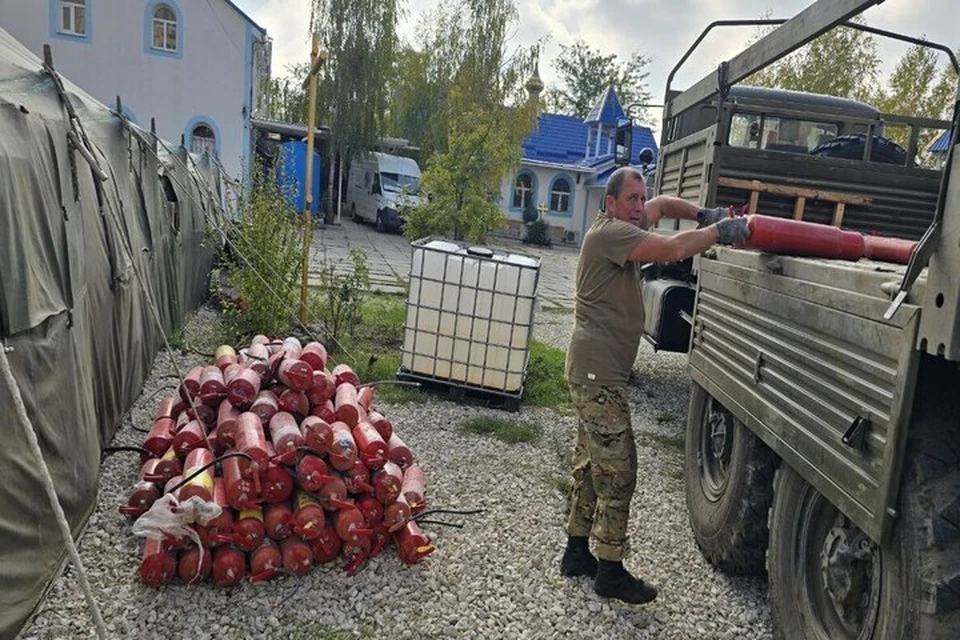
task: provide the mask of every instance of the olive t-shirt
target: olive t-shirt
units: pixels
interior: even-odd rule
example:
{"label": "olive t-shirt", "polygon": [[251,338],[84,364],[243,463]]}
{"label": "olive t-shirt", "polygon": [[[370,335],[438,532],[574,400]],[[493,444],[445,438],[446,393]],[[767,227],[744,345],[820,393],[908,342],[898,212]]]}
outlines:
{"label": "olive t-shirt", "polygon": [[646,238],[647,232],[631,224],[600,213],[586,233],[581,246],[576,278],[575,303],[575,322],[566,361],[566,375],[568,382],[573,384],[615,386],[625,384],[634,363],[644,323],[640,286],[639,265],[627,260],[633,249]]}

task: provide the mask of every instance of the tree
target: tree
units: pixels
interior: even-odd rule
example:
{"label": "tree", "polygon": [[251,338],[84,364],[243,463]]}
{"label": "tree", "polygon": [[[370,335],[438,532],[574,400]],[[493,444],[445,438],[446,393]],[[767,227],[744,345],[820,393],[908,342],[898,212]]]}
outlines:
{"label": "tree", "polygon": [[[952,109],[957,79],[957,75],[949,61],[942,65],[938,65],[938,51],[914,44],[899,60],[887,83],[887,92],[879,92],[875,104],[882,112],[906,116],[948,119],[952,118]],[[887,126],[884,134],[906,148],[909,143],[910,128]],[[934,129],[921,129],[917,148],[923,151],[943,132]]]}
{"label": "tree", "polygon": [[[787,57],[747,78],[743,84],[771,87],[836,96],[868,101],[875,95],[875,89],[878,85],[881,65],[876,39],[872,34],[850,28],[840,27],[831,30]],[[754,42],[774,28],[760,28],[753,39]],[[854,21],[865,25],[862,18],[858,17]]]}
{"label": "tree", "polygon": [[393,69],[398,40],[396,30],[398,19],[398,0],[311,0],[310,30],[321,35],[321,48],[329,54],[328,61],[321,67],[320,86],[318,93],[318,121],[331,126],[331,156],[348,161],[374,147],[384,132],[388,100],[387,85]]}
{"label": "tree", "polygon": [[267,118],[283,122],[302,124],[307,123],[308,97],[301,85],[309,70],[308,62],[287,65],[285,77],[270,79],[268,86],[259,96],[258,112]]}
{"label": "tree", "polygon": [[646,79],[649,73],[645,70],[651,59],[635,51],[627,62],[619,62],[616,54],[605,55],[598,49],[591,48],[581,39],[570,45],[560,45],[561,51],[552,64],[559,76],[561,83],[559,87],[549,89],[546,95],[548,106],[553,112],[584,118],[612,81],[621,104],[625,107],[635,103],[644,104],[651,102],[651,95],[646,86]]}
{"label": "tree", "polygon": [[533,68],[532,50],[519,50],[511,56],[505,51],[508,30],[518,16],[512,0],[460,0],[443,6],[433,14],[431,26],[421,30],[421,53],[427,58],[422,67],[422,96],[434,101],[410,102],[415,105],[427,105],[420,118],[429,116],[430,126],[427,132],[434,152],[426,159],[420,190],[430,195],[428,200],[406,214],[405,234],[412,239],[432,234],[481,242],[489,231],[501,225],[503,218],[497,200],[502,175],[519,165],[522,153],[522,141],[532,128],[538,105],[526,100],[522,83]]}

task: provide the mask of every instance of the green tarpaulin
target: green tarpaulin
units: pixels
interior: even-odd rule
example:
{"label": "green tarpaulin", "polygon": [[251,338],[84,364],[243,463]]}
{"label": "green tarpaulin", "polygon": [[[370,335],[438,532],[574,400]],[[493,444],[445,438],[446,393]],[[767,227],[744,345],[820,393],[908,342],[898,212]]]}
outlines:
{"label": "green tarpaulin", "polygon": [[[76,536],[95,505],[101,447],[110,440],[128,407],[137,397],[162,343],[162,331],[169,334],[205,297],[212,256],[202,242],[208,223],[221,215],[218,173],[204,158],[188,157],[183,148],[169,150],[149,133],[126,122],[64,79],[62,90],[36,57],[0,28],[0,336],[63,507]],[[16,635],[63,560],[65,547],[40,482],[40,473],[12,404],[12,389],[0,380],[0,639]],[[162,330],[148,304],[148,295],[157,304]],[[67,100],[77,116],[70,119]],[[77,147],[88,150],[89,162]]]}

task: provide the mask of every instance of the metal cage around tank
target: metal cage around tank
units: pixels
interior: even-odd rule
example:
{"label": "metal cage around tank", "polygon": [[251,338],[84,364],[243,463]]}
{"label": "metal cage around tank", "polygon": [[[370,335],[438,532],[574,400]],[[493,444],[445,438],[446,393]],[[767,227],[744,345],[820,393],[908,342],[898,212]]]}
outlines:
{"label": "metal cage around tank", "polygon": [[503,252],[429,236],[411,243],[411,262],[401,367],[398,378],[447,386],[455,396],[472,391],[501,398],[507,407],[516,410],[523,392],[539,284],[540,259],[533,256]]}

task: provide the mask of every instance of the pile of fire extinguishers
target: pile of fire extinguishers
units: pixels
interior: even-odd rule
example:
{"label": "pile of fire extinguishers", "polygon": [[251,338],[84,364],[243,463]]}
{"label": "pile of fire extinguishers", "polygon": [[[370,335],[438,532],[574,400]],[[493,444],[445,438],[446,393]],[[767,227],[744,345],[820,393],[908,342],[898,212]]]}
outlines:
{"label": "pile of fire extinguishers", "polygon": [[212,579],[217,586],[232,586],[248,576],[253,581],[269,579],[283,570],[301,576],[316,564],[330,562],[343,555],[348,576],[393,540],[403,563],[416,563],[434,551],[430,540],[417,525],[417,514],[423,515],[425,477],[410,451],[394,430],[389,420],[374,409],[372,387],[361,385],[357,374],[344,363],[327,370],[327,351],[318,341],[303,345],[295,336],[273,341],[260,334],[238,353],[226,344],[217,349],[216,364],[190,369],[176,394],[163,398],[142,447],[144,460],[136,485],[121,512],[135,519],[132,532],[145,538],[139,576],[146,585],[159,586],[170,582],[175,574],[187,584]]}

